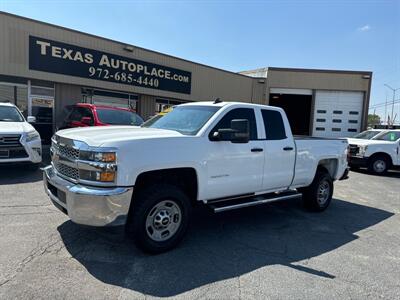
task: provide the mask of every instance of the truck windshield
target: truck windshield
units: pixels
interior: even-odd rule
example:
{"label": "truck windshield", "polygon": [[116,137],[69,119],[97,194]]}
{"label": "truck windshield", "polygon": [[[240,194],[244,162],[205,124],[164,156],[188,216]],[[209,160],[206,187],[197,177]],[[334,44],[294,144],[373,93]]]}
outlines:
{"label": "truck windshield", "polygon": [[96,109],[99,120],[103,123],[109,124],[112,125],[131,125],[138,126],[142,124],[143,123],[143,119],[137,114],[133,112],[123,110],[109,109],[98,108]]}
{"label": "truck windshield", "polygon": [[0,122],[22,122],[25,120],[24,119],[21,114],[15,107],[9,106],[0,106]]}
{"label": "truck windshield", "polygon": [[354,136],[354,138],[361,139],[367,139],[367,140],[371,139],[376,136],[380,133],[381,133],[381,131],[375,130],[366,130],[368,131],[364,131]]}
{"label": "truck windshield", "polygon": [[214,114],[218,111],[220,107],[206,106],[177,106],[174,110],[155,121],[150,124],[143,124],[143,127],[155,128],[172,130],[177,131],[185,135],[195,135]]}

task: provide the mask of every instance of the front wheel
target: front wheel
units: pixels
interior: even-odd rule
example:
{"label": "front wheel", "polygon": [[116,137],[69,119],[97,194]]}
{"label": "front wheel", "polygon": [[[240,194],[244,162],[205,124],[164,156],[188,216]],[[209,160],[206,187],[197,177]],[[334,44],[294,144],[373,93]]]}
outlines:
{"label": "front wheel", "polygon": [[319,212],[325,210],[329,205],[332,199],[333,191],[333,181],[330,175],[327,171],[318,170],[311,185],[307,187],[302,190],[303,196],[303,201],[306,208],[310,210]]}
{"label": "front wheel", "polygon": [[167,184],[160,184],[139,190],[133,201],[133,209],[130,221],[130,228],[137,246],[146,252],[153,253],[159,253],[167,251],[175,247],[183,238],[188,226],[191,209],[190,199],[178,187]]}
{"label": "front wheel", "polygon": [[385,174],[387,171],[389,167],[389,162],[387,158],[383,156],[378,155],[370,159],[369,163],[368,164],[368,170],[373,173],[379,175]]}

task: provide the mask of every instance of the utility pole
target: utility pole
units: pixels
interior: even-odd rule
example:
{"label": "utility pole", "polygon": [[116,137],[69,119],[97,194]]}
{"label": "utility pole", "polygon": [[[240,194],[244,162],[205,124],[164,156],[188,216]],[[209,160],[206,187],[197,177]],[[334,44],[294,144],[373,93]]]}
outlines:
{"label": "utility pole", "polygon": [[[390,117],[391,123],[394,123],[393,121],[394,107],[395,99],[395,95],[396,91],[400,89],[400,88],[394,88],[387,84],[383,84],[387,87],[392,90],[393,94],[392,104],[391,119]],[[392,125],[394,124],[390,124]]]}

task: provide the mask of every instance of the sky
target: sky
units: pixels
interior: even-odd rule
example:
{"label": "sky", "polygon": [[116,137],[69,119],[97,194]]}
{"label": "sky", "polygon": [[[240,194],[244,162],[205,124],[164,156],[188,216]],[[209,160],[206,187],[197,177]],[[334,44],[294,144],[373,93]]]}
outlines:
{"label": "sky", "polygon": [[[189,0],[183,1],[93,1],[85,0],[59,1],[55,0],[41,1],[0,0],[0,10],[101,36],[235,72],[269,66],[280,67],[335,69],[373,71],[370,113],[375,112],[383,117],[386,99],[391,103],[393,92],[383,84],[396,88],[400,87],[400,0],[330,0],[222,1]],[[397,102],[395,109],[400,121],[400,89],[396,93]]]}

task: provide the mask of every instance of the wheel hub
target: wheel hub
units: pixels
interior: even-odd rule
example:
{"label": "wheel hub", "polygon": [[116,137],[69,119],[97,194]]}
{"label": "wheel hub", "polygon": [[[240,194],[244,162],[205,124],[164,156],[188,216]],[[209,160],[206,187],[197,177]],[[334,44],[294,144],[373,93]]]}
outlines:
{"label": "wheel hub", "polygon": [[178,230],[181,224],[181,210],[179,206],[175,201],[171,200],[165,200],[155,205],[149,212],[146,219],[146,232],[149,237],[153,240],[158,242],[167,240],[171,238]]}
{"label": "wheel hub", "polygon": [[386,167],[386,163],[382,160],[377,160],[376,162],[375,160],[374,166],[374,170],[377,172],[382,172],[384,171]]}
{"label": "wheel hub", "polygon": [[321,182],[318,188],[318,194],[317,199],[318,203],[322,206],[326,203],[329,198],[330,194],[330,187],[329,183],[326,180]]}
{"label": "wheel hub", "polygon": [[166,210],[161,210],[155,215],[154,220],[154,227],[158,229],[166,228],[169,223],[171,222],[171,218],[169,212]]}

